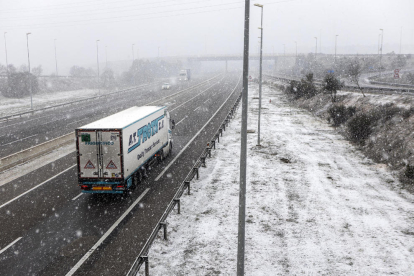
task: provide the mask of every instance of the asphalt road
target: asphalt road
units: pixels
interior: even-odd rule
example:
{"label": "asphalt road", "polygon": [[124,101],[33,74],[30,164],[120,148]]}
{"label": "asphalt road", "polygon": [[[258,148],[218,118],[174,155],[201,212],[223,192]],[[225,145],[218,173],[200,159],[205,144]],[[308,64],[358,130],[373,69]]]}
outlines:
{"label": "asphalt road", "polygon": [[[17,152],[71,132],[77,127],[87,124],[115,113],[135,105],[139,106],[143,103],[150,102],[204,82],[213,76],[207,76],[202,78],[196,78],[189,82],[173,85],[170,90],[161,90],[161,82],[155,82],[136,89],[130,92],[126,92],[118,94],[108,95],[101,98],[76,104],[70,106],[60,107],[53,110],[48,110],[30,115],[26,115],[21,118],[17,117],[12,120],[0,122],[0,158]],[[209,85],[207,82],[202,85]],[[205,86],[200,86],[199,89],[203,88]]]}
{"label": "asphalt road", "polygon": [[[176,121],[176,127],[173,131],[173,154],[162,163],[153,167],[144,181],[127,196],[117,195],[81,195],[77,184],[75,162],[75,152],[0,187],[1,194],[0,203],[0,249],[0,275],[66,275],[88,252],[92,252],[78,268],[74,271],[74,275],[124,275],[129,269],[159,220],[180,185],[197,159],[224,119],[241,90],[240,75],[229,75],[218,77],[201,86],[154,103],[154,99],[160,99],[165,91],[152,92],[141,98],[133,105],[168,105],[171,116]],[[123,214],[127,214],[120,223],[94,251],[90,250],[101,239]],[[172,160],[176,160],[157,182],[155,179]],[[128,213],[124,213],[134,204],[138,204]],[[40,184],[36,189],[26,192]],[[188,142],[196,135],[192,143]]]}

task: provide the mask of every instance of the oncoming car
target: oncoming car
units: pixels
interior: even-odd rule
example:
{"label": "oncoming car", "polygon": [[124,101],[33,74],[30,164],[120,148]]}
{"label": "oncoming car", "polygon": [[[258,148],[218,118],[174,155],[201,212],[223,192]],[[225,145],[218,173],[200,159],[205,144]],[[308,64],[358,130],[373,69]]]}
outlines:
{"label": "oncoming car", "polygon": [[168,83],[164,83],[162,86],[162,90],[169,90],[170,88],[170,84]]}

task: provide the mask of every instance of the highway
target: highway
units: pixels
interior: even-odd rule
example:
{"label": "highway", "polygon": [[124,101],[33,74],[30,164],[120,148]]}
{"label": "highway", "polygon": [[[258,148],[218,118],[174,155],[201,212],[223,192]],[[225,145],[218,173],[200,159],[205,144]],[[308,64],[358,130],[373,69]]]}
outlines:
{"label": "highway", "polygon": [[[81,194],[77,185],[75,152],[73,152],[58,160],[1,186],[0,210],[0,230],[2,234],[0,238],[0,275],[125,275],[148,238],[176,191],[207,143],[218,128],[241,91],[241,80],[238,74],[227,74],[193,81],[189,87],[199,83],[196,87],[184,90],[177,87],[176,90],[142,89],[129,98],[100,100],[96,102],[89,102],[82,107],[66,107],[54,111],[55,115],[43,113],[36,116],[48,116],[50,123],[42,126],[49,126],[49,134],[57,127],[63,127],[60,135],[70,132],[76,127],[106,116],[133,105],[167,105],[177,127],[173,131],[173,151],[171,156],[151,169],[146,179],[127,196],[115,195],[91,195]],[[43,121],[34,116],[25,118],[27,127],[17,127],[16,120],[0,126],[8,129],[12,133],[24,133],[25,137]],[[14,143],[22,148],[22,143]],[[110,109],[114,104],[118,108]],[[168,167],[164,174],[160,173]],[[79,122],[83,118],[90,118]]]}
{"label": "highway", "polygon": [[55,109],[24,116],[22,118],[16,117],[12,120],[0,122],[0,158],[47,141],[71,132],[78,127],[110,115],[135,105],[139,105],[142,98],[154,101],[157,97],[164,97],[184,89],[201,84],[200,89],[207,84],[206,80],[210,78],[199,79],[195,79],[190,83],[186,83],[172,86],[171,90],[161,90],[161,82],[156,82],[140,87],[135,90],[118,94],[107,95],[97,99]]}

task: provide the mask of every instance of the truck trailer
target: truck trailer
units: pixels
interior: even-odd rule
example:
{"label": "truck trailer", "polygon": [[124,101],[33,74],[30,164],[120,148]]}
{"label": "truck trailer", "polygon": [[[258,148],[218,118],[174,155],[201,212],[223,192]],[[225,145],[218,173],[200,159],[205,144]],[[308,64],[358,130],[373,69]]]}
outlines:
{"label": "truck trailer", "polygon": [[189,69],[182,69],[181,71],[180,69],[179,80],[182,81],[187,81],[191,79],[191,70]]}
{"label": "truck trailer", "polygon": [[169,114],[165,106],[144,106],[140,107],[133,107],[86,125],[75,130],[76,138],[78,178],[78,183],[83,193],[126,193],[130,187],[141,181],[149,167],[162,160],[169,155],[172,149],[172,140]]}

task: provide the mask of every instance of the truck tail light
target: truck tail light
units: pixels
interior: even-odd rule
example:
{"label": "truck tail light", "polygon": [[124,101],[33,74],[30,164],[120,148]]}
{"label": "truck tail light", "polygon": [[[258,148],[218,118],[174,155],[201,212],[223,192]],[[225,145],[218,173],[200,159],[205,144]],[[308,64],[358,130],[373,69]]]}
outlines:
{"label": "truck tail light", "polygon": [[117,185],[116,188],[116,190],[125,190],[125,185]]}
{"label": "truck tail light", "polygon": [[87,185],[81,185],[81,189],[84,190],[88,190],[91,188]]}

